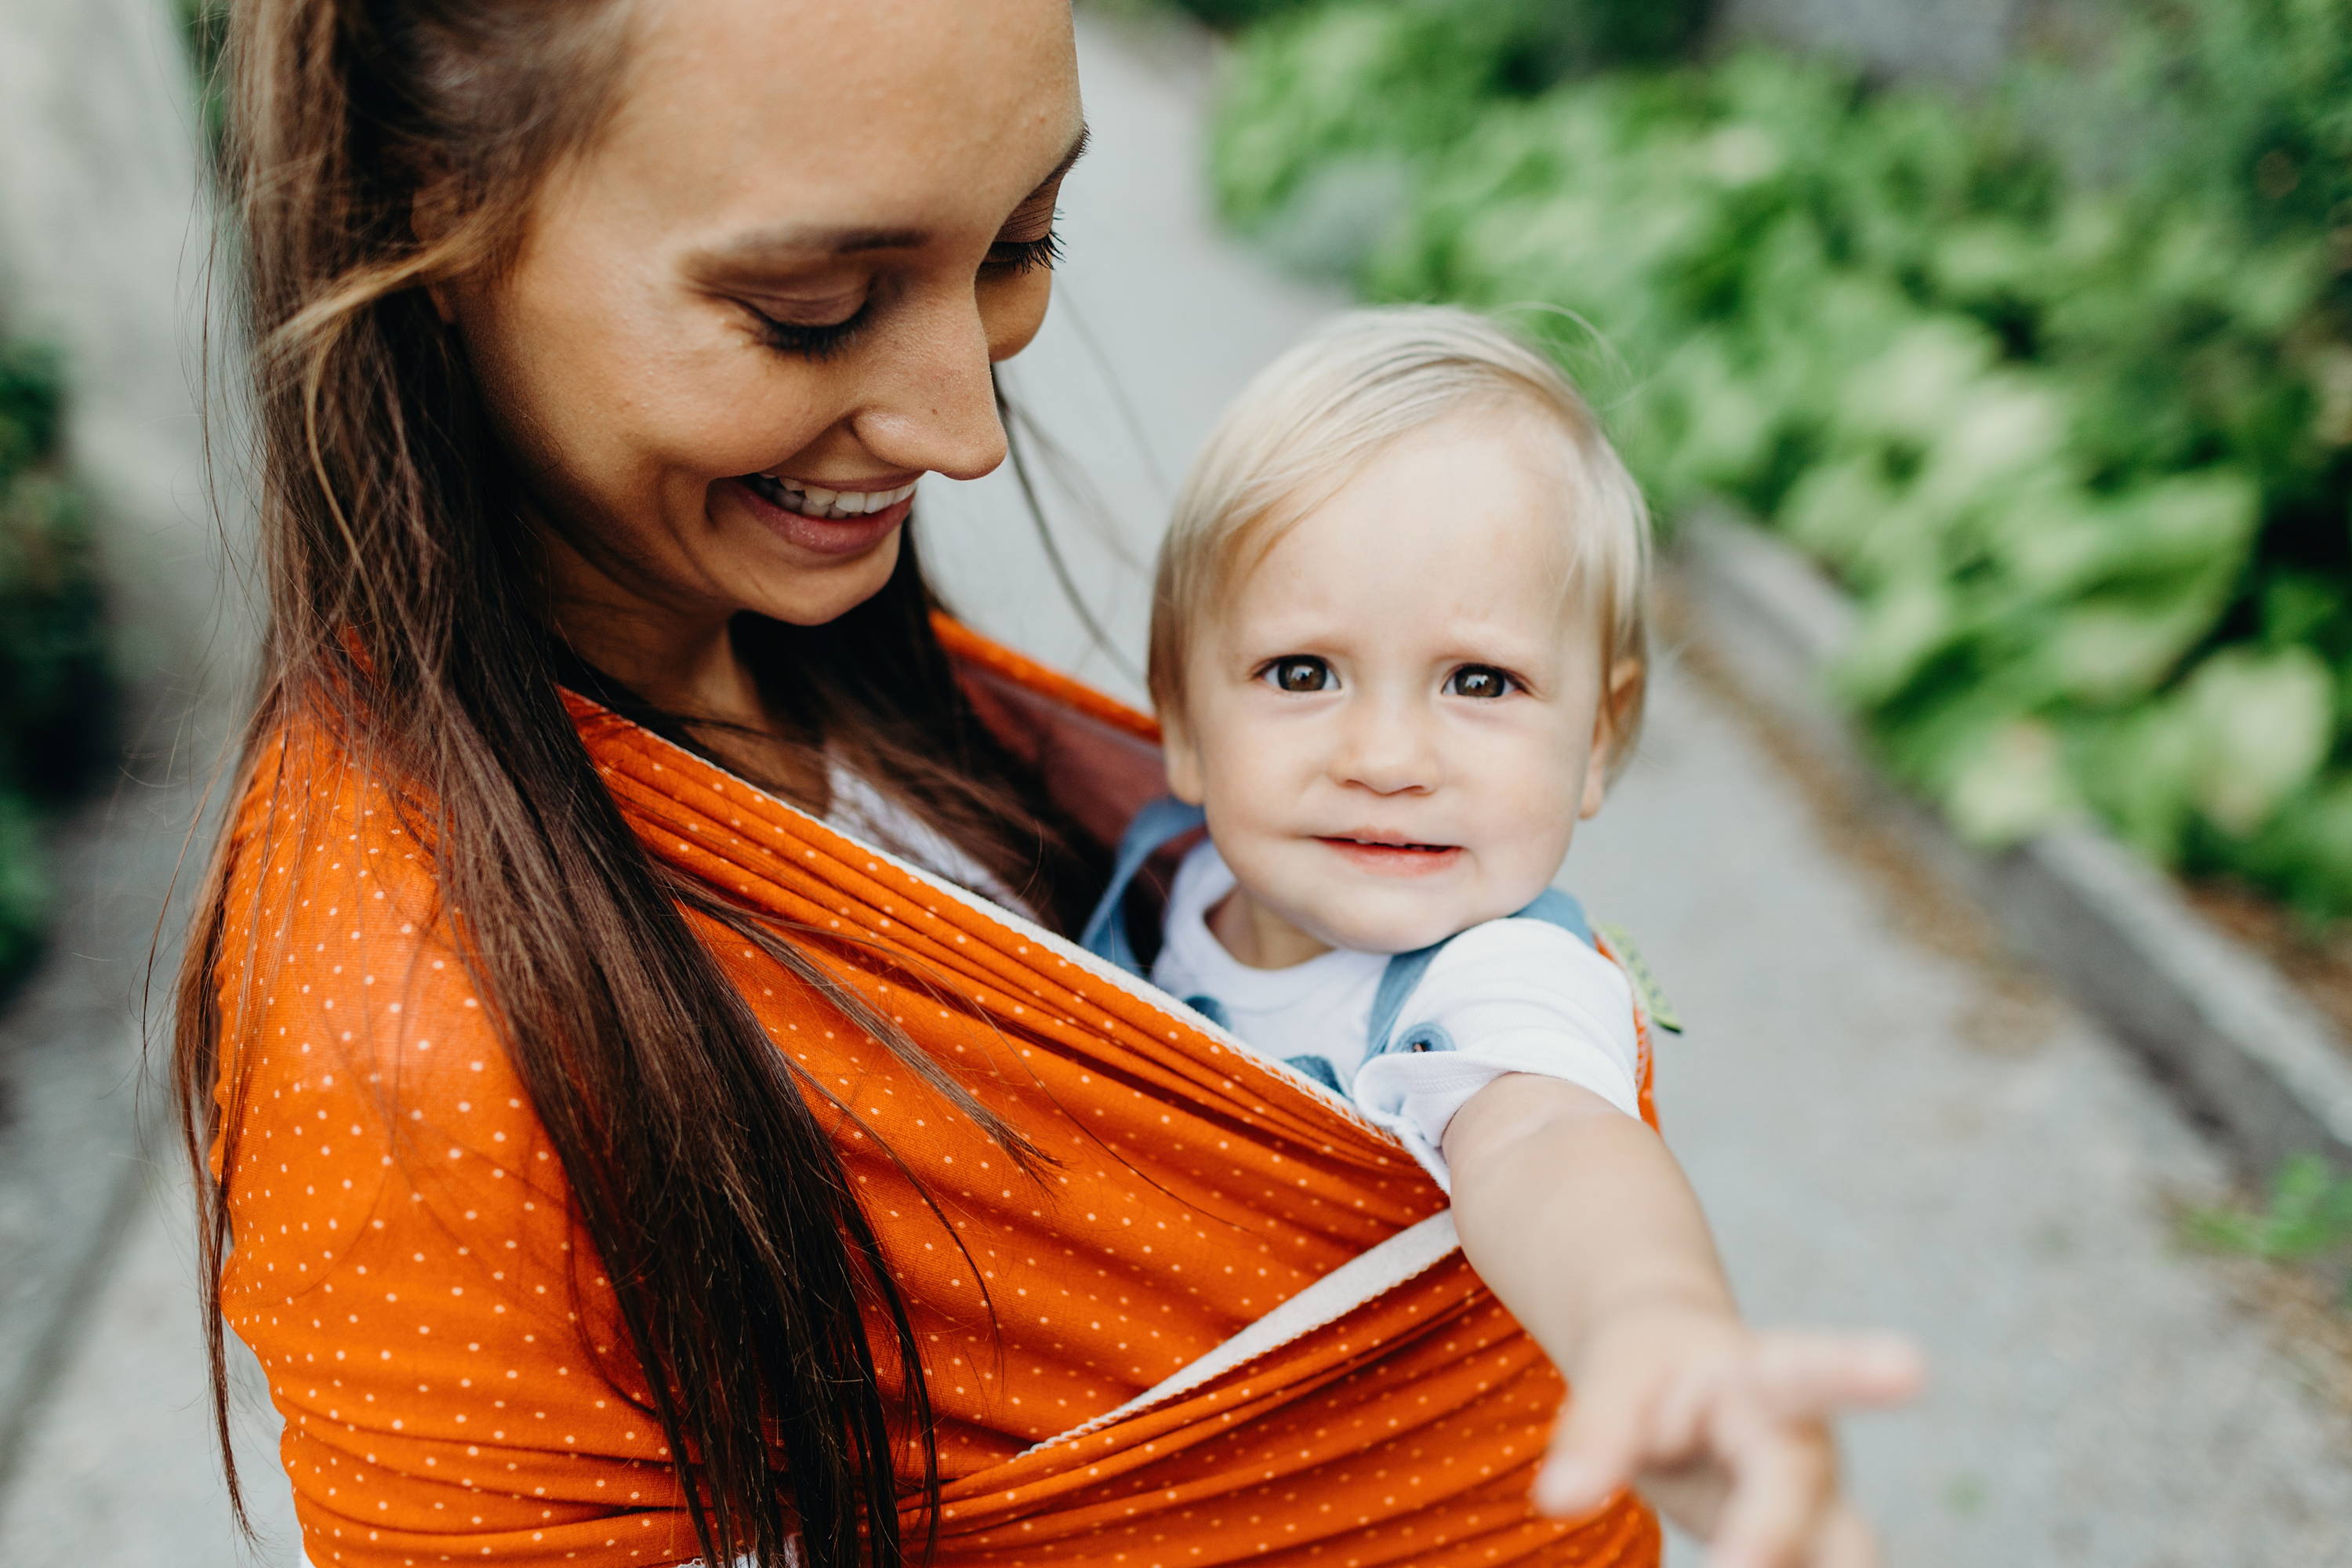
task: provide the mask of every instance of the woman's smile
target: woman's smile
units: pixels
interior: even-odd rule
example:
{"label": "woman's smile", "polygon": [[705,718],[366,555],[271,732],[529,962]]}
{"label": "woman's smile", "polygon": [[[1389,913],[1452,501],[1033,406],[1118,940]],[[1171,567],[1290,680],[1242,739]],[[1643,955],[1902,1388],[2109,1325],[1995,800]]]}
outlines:
{"label": "woman's smile", "polygon": [[764,475],[748,475],[722,482],[722,488],[732,491],[754,518],[792,545],[820,555],[850,557],[870,551],[898,530],[911,512],[916,486],[911,482],[886,489],[836,491]]}
{"label": "woman's smile", "polygon": [[836,521],[881,511],[912,497],[918,481],[913,478],[901,482],[863,482],[854,487],[828,487],[776,474],[764,473],[746,476],[745,480],[766,498],[789,510],[815,518]]}

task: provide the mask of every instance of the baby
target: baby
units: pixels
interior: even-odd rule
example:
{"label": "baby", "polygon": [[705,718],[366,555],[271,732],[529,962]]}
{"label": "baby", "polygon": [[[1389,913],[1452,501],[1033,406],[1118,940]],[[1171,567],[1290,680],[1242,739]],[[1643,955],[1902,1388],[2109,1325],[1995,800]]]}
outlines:
{"label": "baby", "polygon": [[1536,1490],[1549,1511],[1584,1512],[1633,1480],[1715,1548],[1715,1563],[1850,1568],[1874,1561],[1867,1534],[1839,1500],[1828,1420],[1840,1407],[1906,1399],[1921,1377],[1916,1354],[1898,1340],[1756,1332],[1739,1321],[1694,1194],[1642,1114],[1644,1069],[1634,993],[1566,895],[1551,890],[1578,822],[1596,813],[1637,731],[1643,700],[1649,531],[1641,495],[1581,398],[1542,354],[1484,319],[1453,310],[1404,308],[1348,316],[1262,372],[1220,425],[1181,495],[1158,567],[1149,668],[1174,799],[1144,815],[1122,848],[1119,878],[1087,932],[1095,950],[1140,971],[1124,893],[1146,859],[1205,823],[1207,835],[1177,868],[1150,979],[1392,1131],[1450,1194],[1465,1257],[1567,1374],[1575,1392]]}

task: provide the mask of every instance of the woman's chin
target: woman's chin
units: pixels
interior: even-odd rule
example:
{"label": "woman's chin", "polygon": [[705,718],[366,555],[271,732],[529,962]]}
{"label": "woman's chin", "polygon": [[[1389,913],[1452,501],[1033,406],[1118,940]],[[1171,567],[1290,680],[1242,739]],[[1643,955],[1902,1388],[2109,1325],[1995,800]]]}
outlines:
{"label": "woman's chin", "polygon": [[742,609],[792,625],[824,625],[867,600],[887,584],[898,563],[898,545],[912,498],[866,519],[835,521],[809,518],[777,506],[731,479],[712,486],[712,513],[756,531],[760,542],[751,544],[728,590],[740,596]]}

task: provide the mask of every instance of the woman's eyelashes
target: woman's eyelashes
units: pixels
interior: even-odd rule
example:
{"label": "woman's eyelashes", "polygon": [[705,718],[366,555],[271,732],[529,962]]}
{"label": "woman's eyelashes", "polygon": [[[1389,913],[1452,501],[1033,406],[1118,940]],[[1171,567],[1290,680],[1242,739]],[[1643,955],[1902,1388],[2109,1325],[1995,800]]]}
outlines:
{"label": "woman's eyelashes", "polygon": [[1057,267],[1064,255],[1063,243],[1058,230],[1050,230],[1039,238],[1020,241],[1001,239],[992,246],[987,267],[1000,273],[1018,276],[1040,269],[1051,270]]}
{"label": "woman's eyelashes", "polygon": [[874,305],[870,295],[852,313],[835,321],[812,323],[781,321],[755,306],[745,304],[754,318],[760,336],[766,346],[781,353],[816,361],[825,360],[847,348],[870,320]]}

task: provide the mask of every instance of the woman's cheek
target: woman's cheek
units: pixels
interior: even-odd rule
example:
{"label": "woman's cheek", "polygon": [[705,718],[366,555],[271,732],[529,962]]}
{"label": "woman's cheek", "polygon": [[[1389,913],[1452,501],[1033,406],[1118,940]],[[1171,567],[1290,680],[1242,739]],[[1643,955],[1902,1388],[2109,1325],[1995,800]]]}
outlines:
{"label": "woman's cheek", "polygon": [[1030,344],[1041,329],[1051,300],[1053,279],[1051,269],[1043,268],[981,285],[981,310],[992,364],[1017,355]]}
{"label": "woman's cheek", "polygon": [[805,367],[766,347],[747,342],[717,343],[654,362],[658,368],[636,377],[625,395],[641,443],[657,447],[673,465],[711,479],[760,471],[780,462],[807,442],[805,414],[812,403]]}

